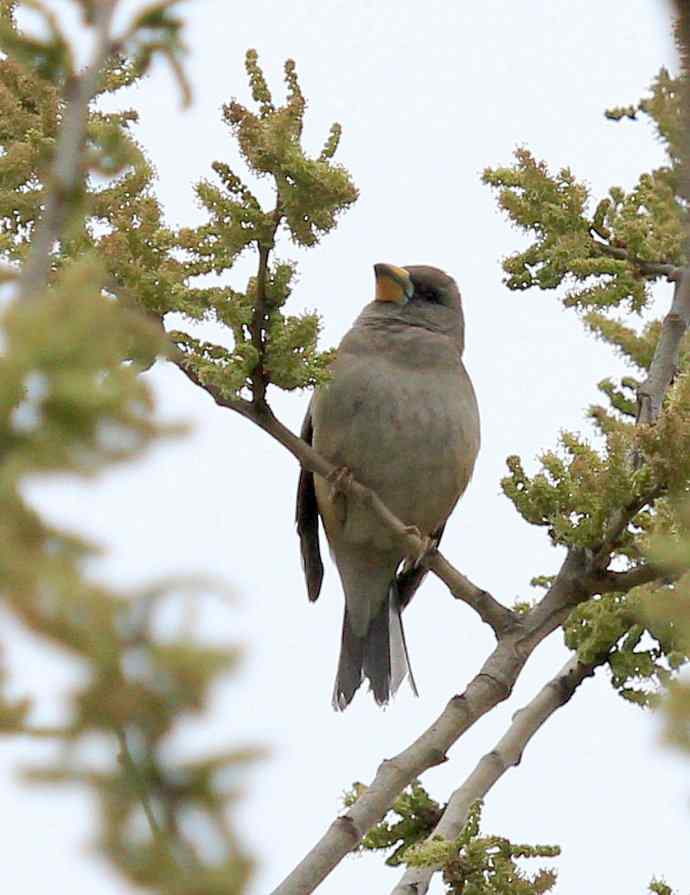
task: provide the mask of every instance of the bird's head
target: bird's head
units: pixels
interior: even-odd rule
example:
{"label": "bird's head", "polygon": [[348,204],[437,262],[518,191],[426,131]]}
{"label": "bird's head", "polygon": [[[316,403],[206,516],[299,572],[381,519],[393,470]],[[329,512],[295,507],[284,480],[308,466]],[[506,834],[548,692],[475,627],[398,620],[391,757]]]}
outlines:
{"label": "bird's head", "polygon": [[374,264],[376,282],[375,301],[370,307],[379,309],[379,315],[405,323],[443,332],[458,337],[462,351],[464,340],[464,322],[461,297],[455,280],[440,269],[425,265],[410,265],[403,267],[382,263]]}
{"label": "bird's head", "polygon": [[454,309],[459,308],[461,301],[458,288],[453,278],[438,268],[425,265],[414,265],[403,267],[378,262],[374,267],[376,282],[376,290],[375,297],[377,301],[396,303],[400,305],[411,303],[418,306],[433,305]]}

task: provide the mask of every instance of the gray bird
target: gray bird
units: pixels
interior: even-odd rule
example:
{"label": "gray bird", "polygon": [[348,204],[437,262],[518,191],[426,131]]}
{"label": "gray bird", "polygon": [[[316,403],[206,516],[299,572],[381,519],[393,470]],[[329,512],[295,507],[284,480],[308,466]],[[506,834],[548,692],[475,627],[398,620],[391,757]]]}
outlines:
{"label": "gray bird", "polygon": [[[479,414],[473,386],[462,362],[464,326],[461,298],[455,281],[441,270],[427,266],[399,267],[377,263],[375,300],[366,306],[340,344],[332,369],[332,379],[313,396],[302,429],[302,437],[330,462],[376,492],[397,518],[438,542],[450,514],[469,483],[480,444]],[[317,600],[323,578],[318,521],[320,515],[346,596],[341,649],[333,696],[333,707],[342,710],[348,705],[365,677],[378,704],[386,704],[407,673],[415,693],[400,616],[426,574],[423,567],[406,562],[394,537],[370,511],[325,480],[302,469],[298,485],[296,516],[309,599]]]}

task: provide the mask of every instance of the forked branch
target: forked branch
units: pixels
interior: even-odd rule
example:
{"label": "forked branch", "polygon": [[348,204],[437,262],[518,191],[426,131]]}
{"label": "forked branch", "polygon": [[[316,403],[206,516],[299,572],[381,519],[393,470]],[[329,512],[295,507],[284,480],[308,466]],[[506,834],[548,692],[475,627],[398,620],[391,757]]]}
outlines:
{"label": "forked branch", "polygon": [[[511,768],[519,764],[527,744],[544,723],[561,707],[566,704],[583,681],[594,674],[595,666],[580,663],[574,655],[530,702],[514,714],[509,728],[491,751],[486,753],[460,787],[453,792],[441,818],[429,838],[440,837],[449,841],[457,838],[466,822],[470,806],[478,799],[483,799],[498,780]],[[424,895],[427,891],[434,873],[438,871],[439,867],[409,867],[393,890],[391,895]]]}

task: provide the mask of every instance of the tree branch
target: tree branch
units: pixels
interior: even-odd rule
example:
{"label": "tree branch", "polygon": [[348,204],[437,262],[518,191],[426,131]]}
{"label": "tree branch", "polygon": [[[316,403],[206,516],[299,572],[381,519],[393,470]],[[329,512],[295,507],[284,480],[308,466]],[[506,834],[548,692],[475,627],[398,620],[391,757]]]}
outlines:
{"label": "tree branch", "polygon": [[256,284],[256,299],[253,316],[249,328],[253,345],[257,353],[258,360],[251,376],[253,402],[258,406],[265,406],[265,398],[267,386],[267,381],[263,363],[265,352],[264,328],[266,316],[266,283],[268,263],[268,257],[270,253],[270,246],[259,244],[259,263]]}
{"label": "tree branch", "polygon": [[584,587],[590,571],[589,562],[583,550],[571,550],[551,587],[542,601],[523,621],[524,628],[517,625],[500,639],[495,649],[461,695],[454,696],[441,714],[421,736],[399,755],[382,763],[373,781],[346,813],[335,820],[325,834],[294,870],[274,891],[271,895],[307,895],[312,892],[373,825],[381,821],[399,793],[427,769],[446,760],[448,750],[477,720],[510,695],[513,686],[528,657],[540,642],[561,624],[572,606],[590,594]]}
{"label": "tree branch", "polygon": [[[574,606],[606,588],[617,589],[627,581],[630,586],[641,583],[645,575],[651,574],[651,567],[644,573],[634,569],[626,573],[604,572],[596,566],[591,551],[571,547],[556,578],[544,597],[526,617],[520,617],[471,582],[435,551],[427,559],[429,568],[442,579],[456,597],[471,606],[496,633],[498,644],[462,694],[454,696],[440,715],[420,737],[397,756],[382,763],[372,783],[347,812],[336,819],[317,843],[287,878],[274,890],[273,895],[306,895],[314,890],[348,853],[354,849],[367,831],[382,819],[401,791],[426,770],[446,760],[448,750],[475,722],[500,702],[507,699],[526,661],[538,644],[563,623]],[[260,407],[248,401],[226,398],[217,387],[204,383],[179,357],[175,362],[184,374],[208,393],[218,405],[234,410],[260,427],[290,451],[305,469],[326,478],[335,471],[331,464],[278,420],[267,405]],[[423,541],[391,512],[374,492],[354,481],[349,487],[354,498],[365,502],[384,524],[397,534],[406,553],[414,558],[423,547]]]}
{"label": "tree branch", "polygon": [[647,276],[664,276],[670,281],[675,281],[679,280],[682,273],[682,268],[672,264],[664,262],[652,262],[637,258],[631,254],[624,248],[612,246],[607,243],[601,242],[593,238],[594,246],[603,254],[616,259],[621,260],[628,261],[637,268],[639,272]]}
{"label": "tree branch", "polygon": [[[608,563],[612,552],[618,544],[628,525],[643,508],[650,505],[665,492],[663,487],[657,486],[646,494],[613,512],[608,521],[601,544],[596,547],[593,563],[595,568],[603,570]],[[638,463],[641,458],[633,458],[634,462]]]}
{"label": "tree branch", "polygon": [[637,395],[638,405],[637,424],[653,425],[658,418],[664,397],[677,371],[681,341],[690,323],[690,268],[685,267],[680,278],[676,283],[671,308],[663,320],[661,333],[646,380],[640,385]]}
{"label": "tree branch", "polygon": [[[682,271],[682,275],[677,278],[671,307],[662,324],[662,330],[647,378],[638,390],[638,423],[653,424],[659,416],[664,396],[677,371],[681,341],[690,323],[690,269],[687,265]],[[687,3],[675,0],[674,7],[676,16],[675,31],[683,76],[680,90],[682,133],[680,147],[680,177],[679,190],[687,200],[690,195],[690,14]],[[690,242],[690,228],[687,229],[686,250]]]}
{"label": "tree branch", "polygon": [[[524,750],[531,739],[551,715],[570,700],[579,685],[588,677],[593,675],[596,666],[582,664],[573,655],[553,679],[549,681],[530,702],[514,714],[509,728],[493,749],[482,758],[461,786],[452,794],[441,818],[429,838],[442,838],[450,841],[456,839],[466,822],[469,809],[473,802],[484,797],[500,778],[511,768],[519,764]],[[440,867],[409,867],[393,890],[391,895],[424,895],[427,891],[433,875]]]}
{"label": "tree branch", "polygon": [[[252,402],[224,397],[219,389],[212,384],[204,383],[186,363],[184,359],[176,358],[174,362],[189,379],[207,392],[219,406],[231,409],[249,419],[291,452],[305,469],[327,479],[337,469],[308,444],[280,422],[265,403],[261,406]],[[452,565],[438,550],[434,549],[422,559],[426,566],[446,584],[453,596],[473,608],[484,622],[490,626],[498,639],[519,624],[517,615],[486,591],[478,587]],[[355,499],[367,505],[383,524],[396,535],[405,555],[410,558],[418,558],[425,548],[425,541],[413,530],[392,513],[374,491],[353,480],[347,485],[348,493]]]}
{"label": "tree branch", "polygon": [[91,60],[80,75],[69,77],[65,87],[66,103],[57,141],[56,152],[46,196],[44,210],[18,280],[18,297],[23,300],[34,296],[45,287],[50,271],[53,246],[59,238],[69,215],[71,204],[82,180],[82,147],[86,134],[89,104],[97,90],[103,66],[112,51],[111,25],[118,0],[101,0],[95,4],[94,16],[95,44]]}
{"label": "tree branch", "polygon": [[670,570],[651,563],[646,563],[621,572],[609,571],[603,571],[592,576],[593,593],[602,594],[617,592],[626,593],[633,588],[656,581],[677,578],[685,570]]}

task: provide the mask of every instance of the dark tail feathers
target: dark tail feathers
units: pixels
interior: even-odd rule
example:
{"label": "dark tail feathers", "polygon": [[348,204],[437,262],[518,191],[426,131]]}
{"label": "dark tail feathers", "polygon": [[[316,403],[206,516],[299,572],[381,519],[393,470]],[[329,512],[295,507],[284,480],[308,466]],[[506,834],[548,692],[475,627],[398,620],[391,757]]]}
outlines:
{"label": "dark tail feathers", "polygon": [[368,679],[374,697],[378,705],[386,705],[398,689],[402,681],[408,674],[413,692],[418,695],[411,669],[402,624],[400,602],[395,581],[391,585],[388,595],[379,612],[371,621],[364,637],[357,636],[350,625],[347,608],[344,613],[340,656],[332,702],[335,710],[344,710],[349,704],[364,678]]}

